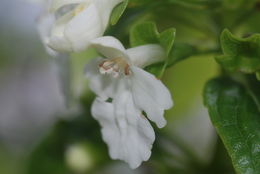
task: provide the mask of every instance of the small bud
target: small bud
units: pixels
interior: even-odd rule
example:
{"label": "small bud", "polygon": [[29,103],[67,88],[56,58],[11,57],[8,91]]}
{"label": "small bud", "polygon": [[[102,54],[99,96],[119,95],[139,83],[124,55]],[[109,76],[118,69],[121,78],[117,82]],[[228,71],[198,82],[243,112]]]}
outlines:
{"label": "small bud", "polygon": [[80,144],[77,144],[69,146],[65,153],[65,159],[67,164],[70,168],[76,172],[83,173],[89,170],[93,167],[94,163],[92,159],[92,156],[88,147]]}

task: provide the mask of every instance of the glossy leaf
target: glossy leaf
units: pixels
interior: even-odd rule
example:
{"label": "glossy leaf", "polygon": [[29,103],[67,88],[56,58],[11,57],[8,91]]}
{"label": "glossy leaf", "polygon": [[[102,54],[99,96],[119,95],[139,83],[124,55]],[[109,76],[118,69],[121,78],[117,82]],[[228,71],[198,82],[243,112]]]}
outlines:
{"label": "glossy leaf", "polygon": [[206,86],[204,93],[204,101],[209,110],[209,112],[212,122],[221,138],[231,157],[235,168],[239,174],[259,174],[260,168],[260,114],[255,102],[247,91],[241,85],[236,82],[232,81],[228,79],[214,79],[209,82]]}
{"label": "glossy leaf", "polygon": [[235,37],[232,33],[227,30],[224,30],[221,36],[221,44],[224,55],[222,56],[216,57],[216,60],[227,69],[231,71],[240,71],[244,73],[255,73],[259,71],[260,71],[260,34],[255,34],[250,37],[246,38],[239,38]]}

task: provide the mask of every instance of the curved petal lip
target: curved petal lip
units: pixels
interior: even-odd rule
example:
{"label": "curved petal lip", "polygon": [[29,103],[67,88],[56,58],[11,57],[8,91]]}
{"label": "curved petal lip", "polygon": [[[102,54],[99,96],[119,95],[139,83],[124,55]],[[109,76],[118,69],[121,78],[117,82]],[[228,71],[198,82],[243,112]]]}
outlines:
{"label": "curved petal lip", "polygon": [[131,168],[135,169],[140,166],[143,161],[146,161],[150,158],[152,145],[155,139],[154,131],[148,120],[139,116],[141,111],[136,108],[133,102],[129,97],[131,95],[130,91],[125,91],[117,98],[111,103],[100,100],[97,98],[94,102],[91,109],[93,116],[100,124],[102,128],[102,135],[103,139],[107,144],[109,148],[109,154],[112,159],[117,159],[122,160],[129,164]]}
{"label": "curved petal lip", "polygon": [[145,112],[146,112],[147,116],[151,121],[155,122],[158,127],[161,128],[165,126],[167,122],[163,116],[164,114],[164,110],[170,108],[173,104],[172,98],[170,93],[168,89],[164,86],[162,82],[157,79],[151,74],[145,71],[140,68],[133,66],[131,68],[133,74],[131,78],[132,80],[132,92],[135,103],[139,108]]}
{"label": "curved petal lip", "polygon": [[148,45],[144,45],[128,49],[126,51],[133,65],[134,65],[138,67],[143,68],[149,65],[156,63],[163,62],[167,56],[166,57],[165,51],[160,45],[156,44],[146,44]]}
{"label": "curved petal lip", "polygon": [[72,47],[69,41],[62,37],[58,37],[55,36],[51,37],[51,38],[47,40],[47,45],[54,50],[60,52],[66,52],[73,51]]}
{"label": "curved petal lip", "polygon": [[91,46],[98,50],[97,51],[103,55],[108,58],[116,58],[120,57],[129,60],[129,58],[124,47],[120,41],[115,38],[111,36],[105,36],[98,38],[91,41]]}

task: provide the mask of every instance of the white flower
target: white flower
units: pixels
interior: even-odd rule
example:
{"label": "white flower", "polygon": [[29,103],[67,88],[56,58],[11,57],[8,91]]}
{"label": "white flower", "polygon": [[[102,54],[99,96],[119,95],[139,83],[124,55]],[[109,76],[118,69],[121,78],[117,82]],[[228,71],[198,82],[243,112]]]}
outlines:
{"label": "white flower", "polygon": [[[171,108],[173,104],[170,93],[163,83],[151,74],[143,70],[142,68],[153,63],[162,61],[165,57],[164,50],[159,45],[153,44],[141,46],[125,50],[122,44],[115,38],[107,36],[96,39],[92,41],[92,46],[96,48],[100,53],[106,57],[105,59],[99,58],[93,60],[86,66],[86,75],[90,83],[90,87],[98,96],[92,106],[92,115],[98,120],[102,127],[102,135],[104,140],[108,145],[111,158],[123,160],[128,163],[133,168],[138,167],[142,161],[148,160],[151,154],[151,150],[155,137],[153,129],[150,124],[147,118],[154,122],[155,122],[160,129],[166,125],[166,121],[163,116],[165,110]],[[143,114],[143,110],[146,113],[147,119]]]}
{"label": "white flower", "polygon": [[58,52],[55,51],[47,45],[49,41],[49,36],[51,32],[51,29],[55,21],[55,15],[51,13],[50,14],[47,10],[48,5],[47,2],[50,2],[48,1],[47,0],[45,5],[44,6],[43,10],[37,21],[37,26],[38,32],[42,41],[43,44],[48,54],[54,57],[58,55]]}
{"label": "white flower", "polygon": [[49,13],[49,8],[51,1],[52,0],[26,0],[33,4],[35,4],[40,11],[39,17],[38,15],[37,18],[37,29],[42,42],[48,54],[55,57],[56,55],[57,57],[58,53],[46,45],[49,39],[49,36],[51,32],[52,25],[54,24],[55,20],[55,14],[51,13]]}
{"label": "white flower", "polygon": [[48,45],[55,50],[60,52],[81,51],[87,48],[91,40],[96,38],[102,36],[106,29],[108,24],[111,13],[114,7],[119,4],[123,0],[53,0],[51,6],[51,12],[56,14],[57,18],[54,25],[53,25],[51,33],[48,39]]}

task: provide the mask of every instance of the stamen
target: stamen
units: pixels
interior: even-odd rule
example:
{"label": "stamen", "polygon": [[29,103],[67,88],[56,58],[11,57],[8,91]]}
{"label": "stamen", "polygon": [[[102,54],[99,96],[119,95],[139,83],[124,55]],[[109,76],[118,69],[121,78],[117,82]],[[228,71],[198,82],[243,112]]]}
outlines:
{"label": "stamen", "polygon": [[125,71],[125,75],[130,75],[130,68],[128,64],[127,63],[127,67],[126,65],[124,71]]}
{"label": "stamen", "polygon": [[103,67],[103,66],[106,61],[104,61],[100,63],[99,66],[100,68]]}
{"label": "stamen", "polygon": [[101,74],[111,74],[114,78],[118,77],[120,73],[122,73],[127,76],[128,75],[130,75],[130,67],[126,60],[122,58],[112,58],[114,59],[109,59],[104,61],[99,64],[99,69]]}

